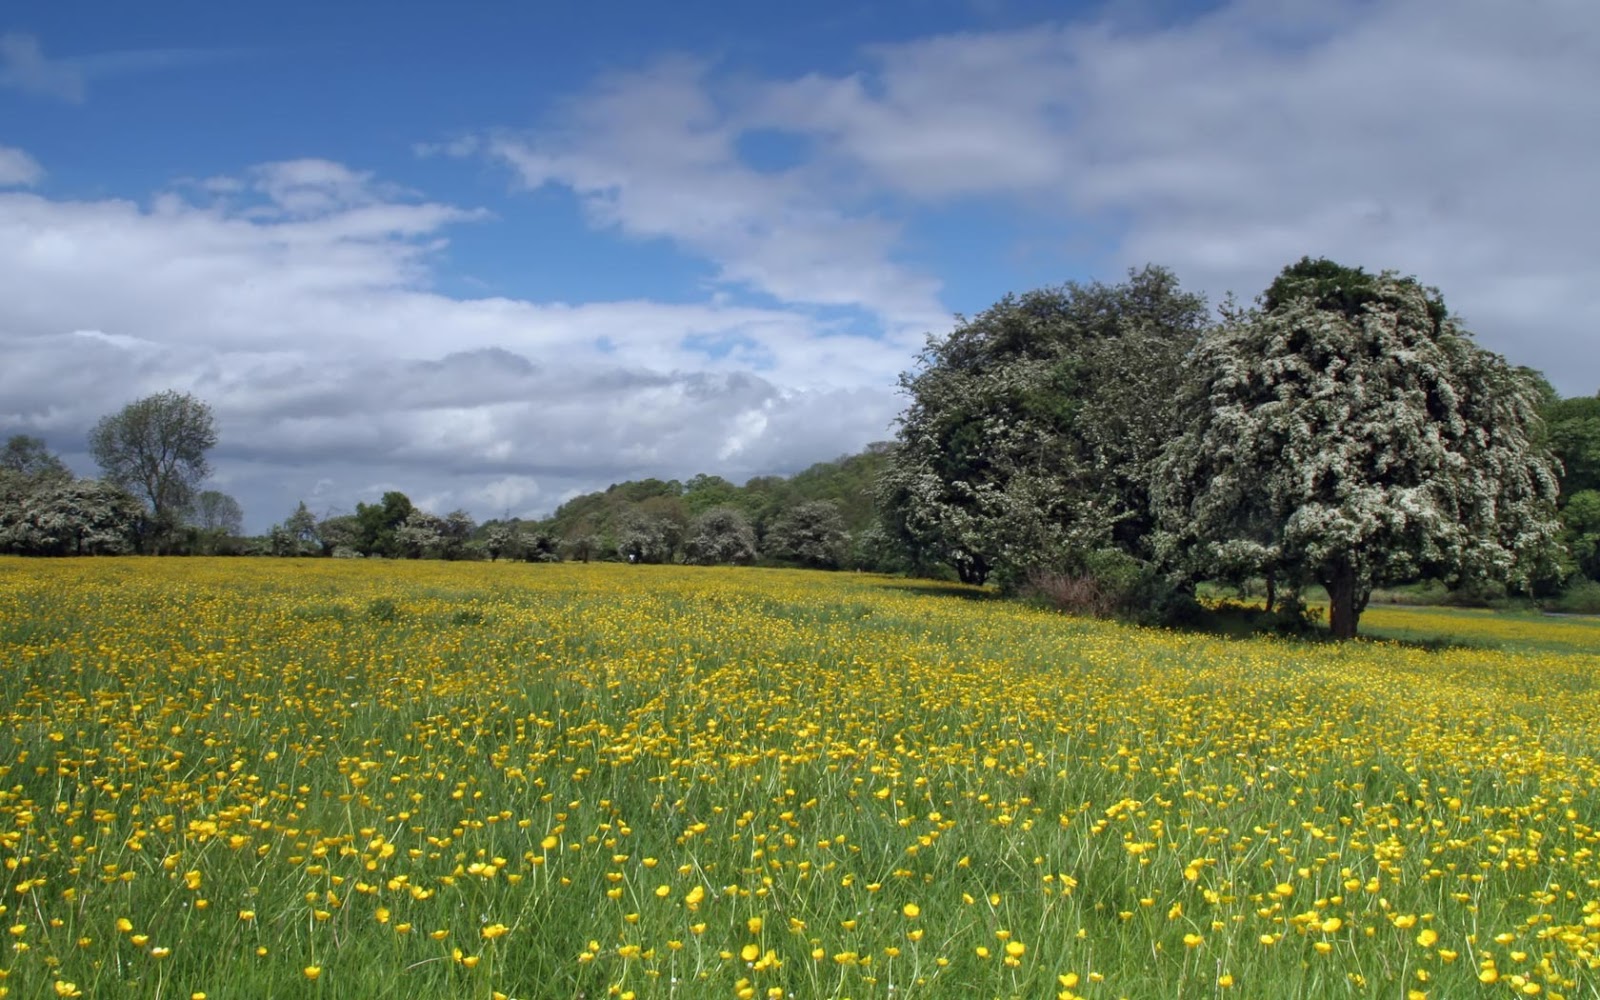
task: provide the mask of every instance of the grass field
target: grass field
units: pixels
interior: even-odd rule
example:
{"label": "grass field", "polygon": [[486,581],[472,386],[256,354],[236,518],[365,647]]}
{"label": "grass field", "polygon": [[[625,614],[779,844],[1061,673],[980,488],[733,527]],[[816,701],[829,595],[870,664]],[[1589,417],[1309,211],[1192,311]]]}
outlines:
{"label": "grass field", "polygon": [[617,566],[246,560],[0,560],[0,995],[12,997],[1091,997],[1600,997],[1600,628],[1589,622],[1375,607],[1362,627],[1436,645],[1226,640],[1071,619],[949,587],[846,574]]}

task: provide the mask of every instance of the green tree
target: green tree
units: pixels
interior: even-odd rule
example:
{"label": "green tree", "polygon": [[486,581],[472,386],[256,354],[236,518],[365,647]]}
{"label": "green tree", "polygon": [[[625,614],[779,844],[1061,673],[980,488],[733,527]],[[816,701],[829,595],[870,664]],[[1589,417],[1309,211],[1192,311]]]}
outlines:
{"label": "green tree", "polygon": [[1562,509],[1563,539],[1578,571],[1590,579],[1600,580],[1600,490],[1584,490],[1571,495]]}
{"label": "green tree", "polygon": [[1562,464],[1561,488],[1564,498],[1583,491],[1600,489],[1600,395],[1592,397],[1578,397],[1550,401],[1543,409],[1551,449]]}
{"label": "green tree", "polygon": [[362,554],[368,556],[379,555],[393,558],[401,554],[395,535],[415,508],[407,496],[399,491],[387,491],[379,503],[370,505],[362,503],[357,504],[355,515],[359,528],[355,549]]}
{"label": "green tree", "polygon": [[1183,291],[1172,273],[1154,266],[1131,272],[1122,285],[1072,284],[1007,297],[941,339],[931,340],[917,370],[902,375],[901,384],[910,401],[877,491],[884,524],[916,562],[947,562],[965,582],[982,583],[995,568],[1014,581],[1031,568],[1062,563],[1074,552],[1113,546],[1144,557],[1154,522],[1149,500],[1149,480],[1162,447],[1178,430],[1170,403],[1178,387],[1180,363],[1209,321],[1204,298]]}
{"label": "green tree", "polygon": [[352,514],[327,516],[317,523],[315,534],[321,546],[321,555],[332,556],[339,554],[348,555],[356,551],[361,533],[361,524],[358,518]]}
{"label": "green tree", "polygon": [[179,524],[193,501],[197,485],[210,473],[207,455],[218,440],[211,408],[190,394],[168,390],[131,403],[117,413],[101,419],[89,436],[90,450],[109,482],[128,490],[148,505],[156,546],[159,550]]}
{"label": "green tree", "polygon": [[237,535],[242,531],[243,511],[237,500],[227,494],[214,490],[205,490],[196,495],[193,511],[195,526],[204,532],[213,533],[225,536]]}
{"label": "green tree", "polygon": [[1332,634],[1352,638],[1373,586],[1431,576],[1470,586],[1493,580],[1521,585],[1548,569],[1555,552],[1555,465],[1540,443],[1537,387],[1498,357],[1479,348],[1448,314],[1440,297],[1414,280],[1306,259],[1284,270],[1253,311],[1229,310],[1226,323],[1203,338],[1188,366],[1187,388],[1180,406],[1190,428],[1165,451],[1156,480],[1162,551],[1176,566],[1197,577],[1252,563],[1282,573],[1293,587],[1313,580],[1328,589]]}

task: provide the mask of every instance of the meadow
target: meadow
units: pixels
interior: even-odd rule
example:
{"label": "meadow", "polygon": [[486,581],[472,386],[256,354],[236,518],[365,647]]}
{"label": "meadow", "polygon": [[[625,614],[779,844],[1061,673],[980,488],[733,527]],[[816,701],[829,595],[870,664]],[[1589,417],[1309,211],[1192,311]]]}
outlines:
{"label": "meadow", "polygon": [[1600,997],[1600,626],[1375,607],[1362,623],[1373,632],[1462,643],[1226,639],[1075,619],[949,586],[853,574],[631,566],[251,560],[0,560],[0,996],[185,998],[1016,997]]}

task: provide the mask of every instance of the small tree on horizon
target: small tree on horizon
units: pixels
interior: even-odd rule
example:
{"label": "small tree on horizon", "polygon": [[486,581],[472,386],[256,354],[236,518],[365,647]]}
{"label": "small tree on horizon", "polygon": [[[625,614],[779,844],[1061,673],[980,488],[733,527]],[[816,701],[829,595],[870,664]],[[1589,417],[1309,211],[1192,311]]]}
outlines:
{"label": "small tree on horizon", "polygon": [[148,505],[158,548],[175,531],[193,502],[197,485],[210,473],[207,454],[219,440],[210,406],[192,395],[169,390],[130,403],[119,412],[101,419],[89,436],[90,452],[104,471],[106,480],[127,490]]}

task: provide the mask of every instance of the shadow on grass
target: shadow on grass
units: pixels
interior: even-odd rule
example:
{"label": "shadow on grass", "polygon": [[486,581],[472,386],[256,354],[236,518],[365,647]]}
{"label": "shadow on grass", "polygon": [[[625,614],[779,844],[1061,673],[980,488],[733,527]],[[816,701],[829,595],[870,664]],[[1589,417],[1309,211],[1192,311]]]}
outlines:
{"label": "shadow on grass", "polygon": [[[1280,627],[1283,619],[1260,608],[1234,606],[1206,610],[1194,621],[1171,627],[1176,631],[1204,634],[1233,639],[1245,639],[1266,636],[1313,645],[1336,645],[1346,640],[1335,640],[1324,623],[1314,623],[1303,629]],[[1434,653],[1457,649],[1497,649],[1498,645],[1447,636],[1413,637],[1376,633],[1362,633],[1347,641],[1367,644],[1382,642]]]}
{"label": "shadow on grass", "polygon": [[921,595],[955,598],[973,602],[992,602],[1008,599],[998,591],[980,589],[952,584],[944,584],[930,581],[928,582],[909,582],[885,584],[883,589],[899,591]]}
{"label": "shadow on grass", "polygon": [[[1193,620],[1157,625],[1175,632],[1238,640],[1268,637],[1310,645],[1336,645],[1343,641],[1333,638],[1324,622],[1317,622],[1302,630],[1281,627],[1281,617],[1257,607],[1230,604],[1219,608],[1203,608]],[[946,582],[908,581],[883,584],[885,589],[926,596],[953,598],[976,603],[1015,601],[1046,609],[1064,611],[1043,601],[1004,594],[998,590],[974,588]],[[1497,644],[1446,636],[1412,637],[1390,634],[1358,634],[1351,642],[1369,643],[1383,642],[1434,653],[1458,649],[1499,649]],[[1103,619],[1131,624],[1148,624],[1121,618]]]}

